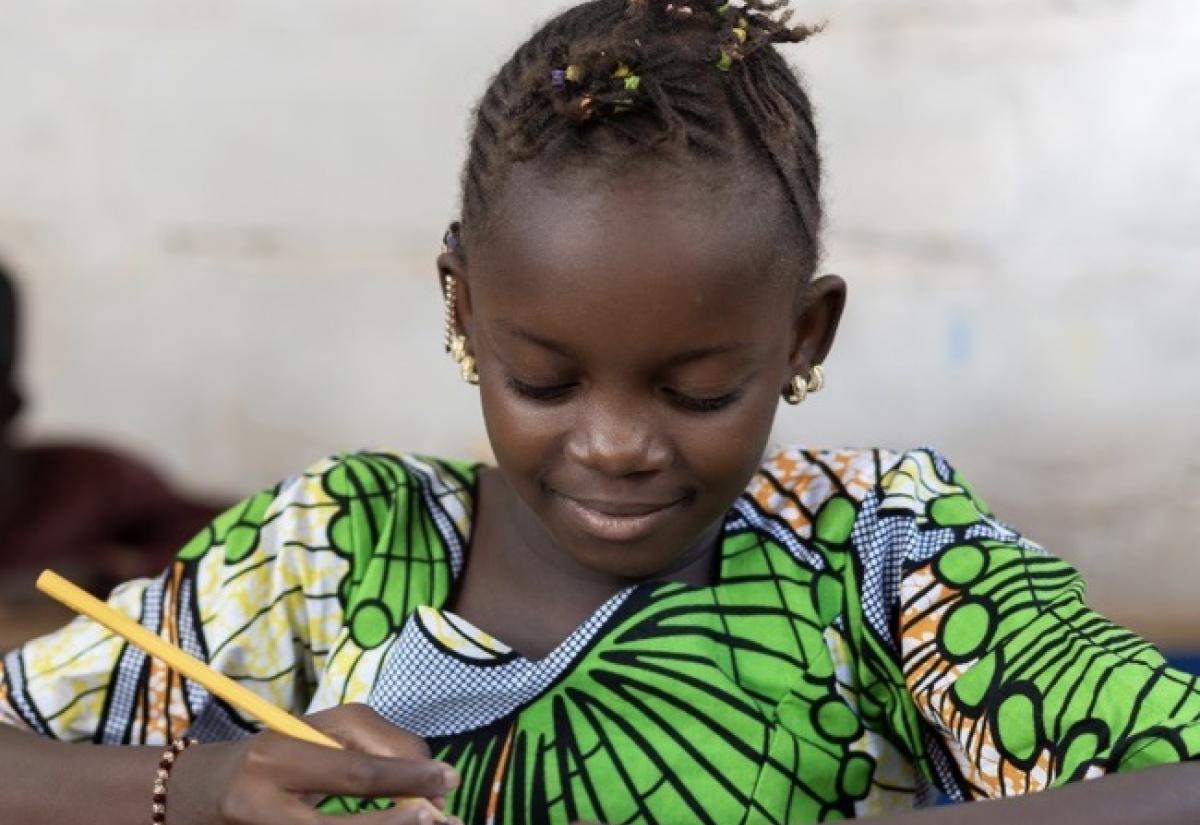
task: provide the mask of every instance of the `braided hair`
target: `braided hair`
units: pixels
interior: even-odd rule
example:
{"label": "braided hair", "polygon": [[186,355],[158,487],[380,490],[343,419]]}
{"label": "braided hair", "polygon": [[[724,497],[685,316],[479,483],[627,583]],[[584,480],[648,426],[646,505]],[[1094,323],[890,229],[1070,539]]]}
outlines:
{"label": "braided hair", "polygon": [[776,176],[797,219],[791,222],[800,234],[806,277],[816,268],[822,215],[819,156],[810,103],[797,78],[774,44],[802,42],[819,28],[789,25],[788,0],[762,0],[667,2],[663,0],[594,0],[575,6],[547,23],[522,45],[494,77],[476,109],[468,157],[462,175],[461,222],[451,228],[451,246],[463,256],[486,230],[489,208],[497,202],[513,165],[526,162],[629,168],[631,158],[663,158],[726,162],[748,154]]}

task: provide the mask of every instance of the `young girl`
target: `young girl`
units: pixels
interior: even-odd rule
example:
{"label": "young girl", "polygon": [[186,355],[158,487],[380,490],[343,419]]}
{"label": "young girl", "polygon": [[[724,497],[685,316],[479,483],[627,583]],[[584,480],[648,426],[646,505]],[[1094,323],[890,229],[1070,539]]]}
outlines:
{"label": "young girl", "polygon": [[[569,9],[524,43],[494,79],[479,106],[463,180],[462,213],[438,262],[450,350],[467,381],[477,383],[497,467],[372,451],[331,458],[232,509],[186,547],[162,578],[129,583],[112,594],[112,605],[349,746],[340,752],[274,735],[99,627],[82,620],[6,656],[0,691],[0,821],[28,823],[323,823],[348,812],[364,823],[431,823],[435,806],[470,823],[806,823],[911,810],[890,821],[958,822],[961,810],[910,811],[942,790],[956,799],[1008,797],[1194,757],[1200,752],[1200,690],[1147,644],[1086,609],[1075,572],[996,520],[944,457],[932,451],[766,449],[779,398],[798,405],[818,393],[846,294],[839,277],[816,277],[821,219],[819,154],[808,99],[775,45],[804,40],[813,30],[790,27],[782,2],[674,2],[598,0]],[[974,822],[1179,822],[1200,818],[1199,774],[1190,764],[1110,778],[970,810]],[[431,801],[388,809],[375,799],[400,796]]]}

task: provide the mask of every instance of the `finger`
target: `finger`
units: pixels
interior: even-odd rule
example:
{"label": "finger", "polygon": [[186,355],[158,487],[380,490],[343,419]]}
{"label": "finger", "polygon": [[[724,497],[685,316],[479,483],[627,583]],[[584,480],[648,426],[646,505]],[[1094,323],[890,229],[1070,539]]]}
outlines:
{"label": "finger", "polygon": [[288,798],[278,804],[268,817],[256,821],[286,823],[290,825],[372,825],[436,825],[443,822],[449,825],[462,825],[460,821],[454,818],[447,819],[428,805],[399,808],[355,814],[350,816],[322,814],[293,798]]}
{"label": "finger", "polygon": [[307,716],[305,720],[347,748],[359,750],[380,756],[428,758],[430,754],[427,744],[421,738],[389,722],[367,705],[359,703],[351,703]]}
{"label": "finger", "polygon": [[344,816],[335,816],[319,815],[318,825],[464,825],[458,817],[450,817],[426,805],[409,809],[398,807],[383,811],[377,811],[355,814],[348,819]]}
{"label": "finger", "polygon": [[463,825],[462,821],[456,818],[441,818],[431,809],[423,809],[419,812],[401,812],[391,809],[386,811],[376,811],[353,815],[348,819],[344,816],[317,815],[316,825]]}
{"label": "finger", "polygon": [[457,786],[459,776],[449,765],[429,759],[383,757],[353,750],[337,750],[281,736],[266,739],[250,753],[248,769],[254,773],[272,778],[273,782],[291,792],[300,794],[317,793],[366,797],[394,797],[416,796],[428,798],[443,796]]}
{"label": "finger", "polygon": [[435,823],[446,823],[446,825],[461,825],[461,821],[449,815],[444,811],[445,801],[431,800],[417,798],[395,799],[394,810],[405,811],[413,810],[418,812],[422,809],[430,809]]}

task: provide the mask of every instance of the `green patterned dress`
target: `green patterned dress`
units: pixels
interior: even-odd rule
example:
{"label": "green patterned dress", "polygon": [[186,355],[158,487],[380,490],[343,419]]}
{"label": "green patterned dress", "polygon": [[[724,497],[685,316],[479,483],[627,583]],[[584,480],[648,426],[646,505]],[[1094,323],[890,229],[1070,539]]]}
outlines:
{"label": "green patterned dress", "polygon": [[[1076,572],[996,520],[945,460],[934,451],[813,451],[791,448],[773,452],[725,516],[719,574],[712,587],[644,583],[616,594],[542,660],[529,660],[444,608],[469,549],[477,466],[409,455],[364,452],[328,460],[230,510],[180,552],[178,562],[158,579],[133,581],[113,592],[111,604],[276,703],[298,714],[363,701],[392,721],[429,739],[435,755],[456,765],[464,778],[449,807],[470,823],[809,823],[876,814],[929,802],[939,787],[956,799],[1028,793],[1078,779],[1192,758],[1200,752],[1200,691],[1194,678],[1170,669],[1155,648],[1087,609]],[[188,730],[203,740],[228,739],[256,730],[253,723],[96,625],[82,620],[5,656],[0,674],[0,721],[60,739],[101,743],[163,743]],[[331,797],[322,807],[349,812],[377,804]]]}

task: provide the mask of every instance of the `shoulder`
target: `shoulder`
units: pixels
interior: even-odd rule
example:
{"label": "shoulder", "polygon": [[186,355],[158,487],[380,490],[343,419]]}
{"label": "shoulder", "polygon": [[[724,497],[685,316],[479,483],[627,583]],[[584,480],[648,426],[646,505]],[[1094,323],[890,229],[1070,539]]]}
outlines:
{"label": "shoulder", "polygon": [[180,553],[184,561],[209,554],[214,547],[223,546],[226,559],[244,558],[261,547],[292,545],[329,548],[353,556],[354,525],[359,523],[377,528],[385,522],[395,523],[395,513],[409,519],[417,511],[434,509],[449,516],[445,521],[458,527],[469,516],[477,467],[471,463],[391,450],[361,450],[331,455],[238,503],[218,517]]}
{"label": "shoulder", "polygon": [[928,521],[948,525],[991,516],[990,510],[976,495],[951,462],[938,450],[928,447],[899,450],[878,447],[821,449],[790,445],[771,450],[752,479],[742,499],[761,513],[785,521],[803,536],[809,534],[812,524],[825,512],[832,519],[836,510],[839,521],[852,520],[864,514],[900,516],[918,522]]}
{"label": "shoulder", "polygon": [[821,449],[790,445],[773,448],[768,452],[748,488],[747,493],[764,511],[775,512],[792,507],[799,507],[811,512],[818,512],[830,499],[839,498],[861,502],[879,487],[880,482],[907,454],[881,448],[847,448]]}
{"label": "shoulder", "polygon": [[961,474],[943,454],[927,447],[908,451],[898,456],[896,462],[881,477],[878,484],[879,508],[881,513],[911,516],[919,522],[949,527],[991,518],[992,512]]}
{"label": "shoulder", "polygon": [[868,448],[813,448],[795,445],[775,447],[767,453],[751,485],[751,489],[765,492],[764,487],[817,503],[832,495],[841,494],[859,502],[874,492],[892,496],[897,504],[907,494],[913,506],[929,502],[940,495],[955,493],[969,493],[970,489],[945,455],[930,446],[901,450],[878,447]]}
{"label": "shoulder", "polygon": [[478,466],[471,462],[427,456],[422,454],[382,449],[364,450],[336,454],[321,460],[283,481],[275,490],[278,502],[282,505],[295,498],[308,499],[319,498],[331,501],[367,500],[391,496],[410,490],[428,490],[434,497],[457,494],[473,489]]}

